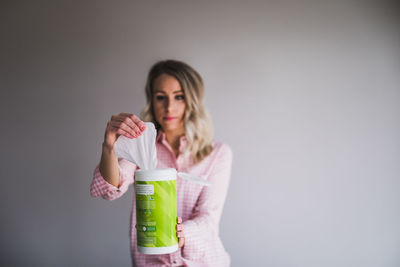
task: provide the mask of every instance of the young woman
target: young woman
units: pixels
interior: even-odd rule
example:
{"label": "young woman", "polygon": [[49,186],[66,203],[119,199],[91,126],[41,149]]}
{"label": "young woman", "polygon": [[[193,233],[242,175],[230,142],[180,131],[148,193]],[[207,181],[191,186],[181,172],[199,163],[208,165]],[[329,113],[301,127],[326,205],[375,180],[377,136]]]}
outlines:
{"label": "young woman", "polygon": [[179,243],[179,249],[176,253],[161,255],[145,255],[138,252],[136,244],[137,240],[135,225],[136,217],[135,198],[133,202],[130,231],[132,263],[136,266],[229,266],[230,258],[225,250],[219,237],[219,223],[229,184],[232,160],[232,151],[228,145],[213,141],[212,124],[203,104],[204,90],[202,78],[193,68],[183,62],[171,60],[157,62],[150,70],[145,88],[147,100],[147,104],[142,113],[143,121],[133,114],[125,113],[113,115],[107,125],[105,133],[100,164],[95,169],[90,191],[92,197],[100,196],[108,200],[113,200],[123,195],[134,181],[135,165],[126,160],[117,158],[113,149],[114,144],[119,136],[123,135],[129,138],[136,138],[142,134],[145,129],[144,121],[153,122],[156,126],[157,132],[156,145],[158,161],[158,168],[174,168],[208,180],[212,185],[207,187],[178,178],[177,183],[177,211],[178,215],[177,232]]}

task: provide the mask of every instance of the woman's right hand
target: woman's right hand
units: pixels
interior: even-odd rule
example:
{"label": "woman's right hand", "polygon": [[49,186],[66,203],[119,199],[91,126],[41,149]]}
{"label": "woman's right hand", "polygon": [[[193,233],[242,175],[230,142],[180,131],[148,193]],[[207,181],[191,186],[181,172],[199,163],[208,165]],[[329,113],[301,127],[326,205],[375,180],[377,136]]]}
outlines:
{"label": "woman's right hand", "polygon": [[140,136],[146,128],[145,123],[138,118],[135,114],[125,113],[119,113],[121,114],[111,116],[111,120],[107,124],[105,132],[104,141],[103,145],[112,150],[116,141],[121,134],[129,138],[136,138]]}

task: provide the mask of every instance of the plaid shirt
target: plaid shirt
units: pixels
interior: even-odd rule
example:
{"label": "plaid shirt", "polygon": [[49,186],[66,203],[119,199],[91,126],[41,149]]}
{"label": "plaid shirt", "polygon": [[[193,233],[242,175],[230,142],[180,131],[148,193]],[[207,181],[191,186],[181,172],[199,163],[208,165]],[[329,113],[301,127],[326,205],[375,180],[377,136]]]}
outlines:
{"label": "plaid shirt", "polygon": [[[185,239],[184,247],[172,254],[156,255],[145,255],[138,252],[135,224],[136,220],[136,205],[134,197],[131,215],[130,231],[132,266],[206,266],[221,267],[230,265],[230,258],[224,248],[219,236],[219,224],[229,184],[232,161],[232,151],[228,145],[213,141],[213,152],[198,164],[194,164],[189,156],[183,157],[182,153],[187,141],[185,137],[181,137],[179,149],[180,153],[177,158],[165,138],[165,133],[158,131],[156,145],[158,161],[157,168],[174,168],[179,172],[186,172],[198,177],[202,177],[211,182],[211,186],[207,187],[179,178],[177,180],[177,215],[183,219],[183,231]],[[121,197],[134,182],[134,176],[136,165],[124,159],[119,159],[120,183],[117,188],[105,181],[99,170],[99,165],[95,168],[89,194],[93,197],[101,197],[107,200],[113,200]]]}

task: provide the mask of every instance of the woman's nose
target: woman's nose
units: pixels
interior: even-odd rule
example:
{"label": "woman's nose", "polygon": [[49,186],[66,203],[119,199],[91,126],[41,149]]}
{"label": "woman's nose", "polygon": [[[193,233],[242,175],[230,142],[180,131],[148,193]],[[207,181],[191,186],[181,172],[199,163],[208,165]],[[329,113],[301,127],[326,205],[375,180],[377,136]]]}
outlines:
{"label": "woman's nose", "polygon": [[166,110],[166,111],[170,111],[171,107],[171,103],[169,99],[166,99],[165,103],[164,101],[164,106]]}

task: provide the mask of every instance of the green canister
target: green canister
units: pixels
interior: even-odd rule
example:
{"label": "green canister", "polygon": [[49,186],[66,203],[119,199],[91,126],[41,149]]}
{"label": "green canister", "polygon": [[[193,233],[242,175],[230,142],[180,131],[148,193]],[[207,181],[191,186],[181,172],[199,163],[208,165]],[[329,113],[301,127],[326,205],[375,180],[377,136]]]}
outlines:
{"label": "green canister", "polygon": [[166,169],[142,170],[136,170],[135,175],[136,209],[137,248],[140,253],[147,254],[166,254],[175,252],[178,248],[178,240],[176,235],[177,215],[176,180],[177,175],[177,171],[171,167]]}

